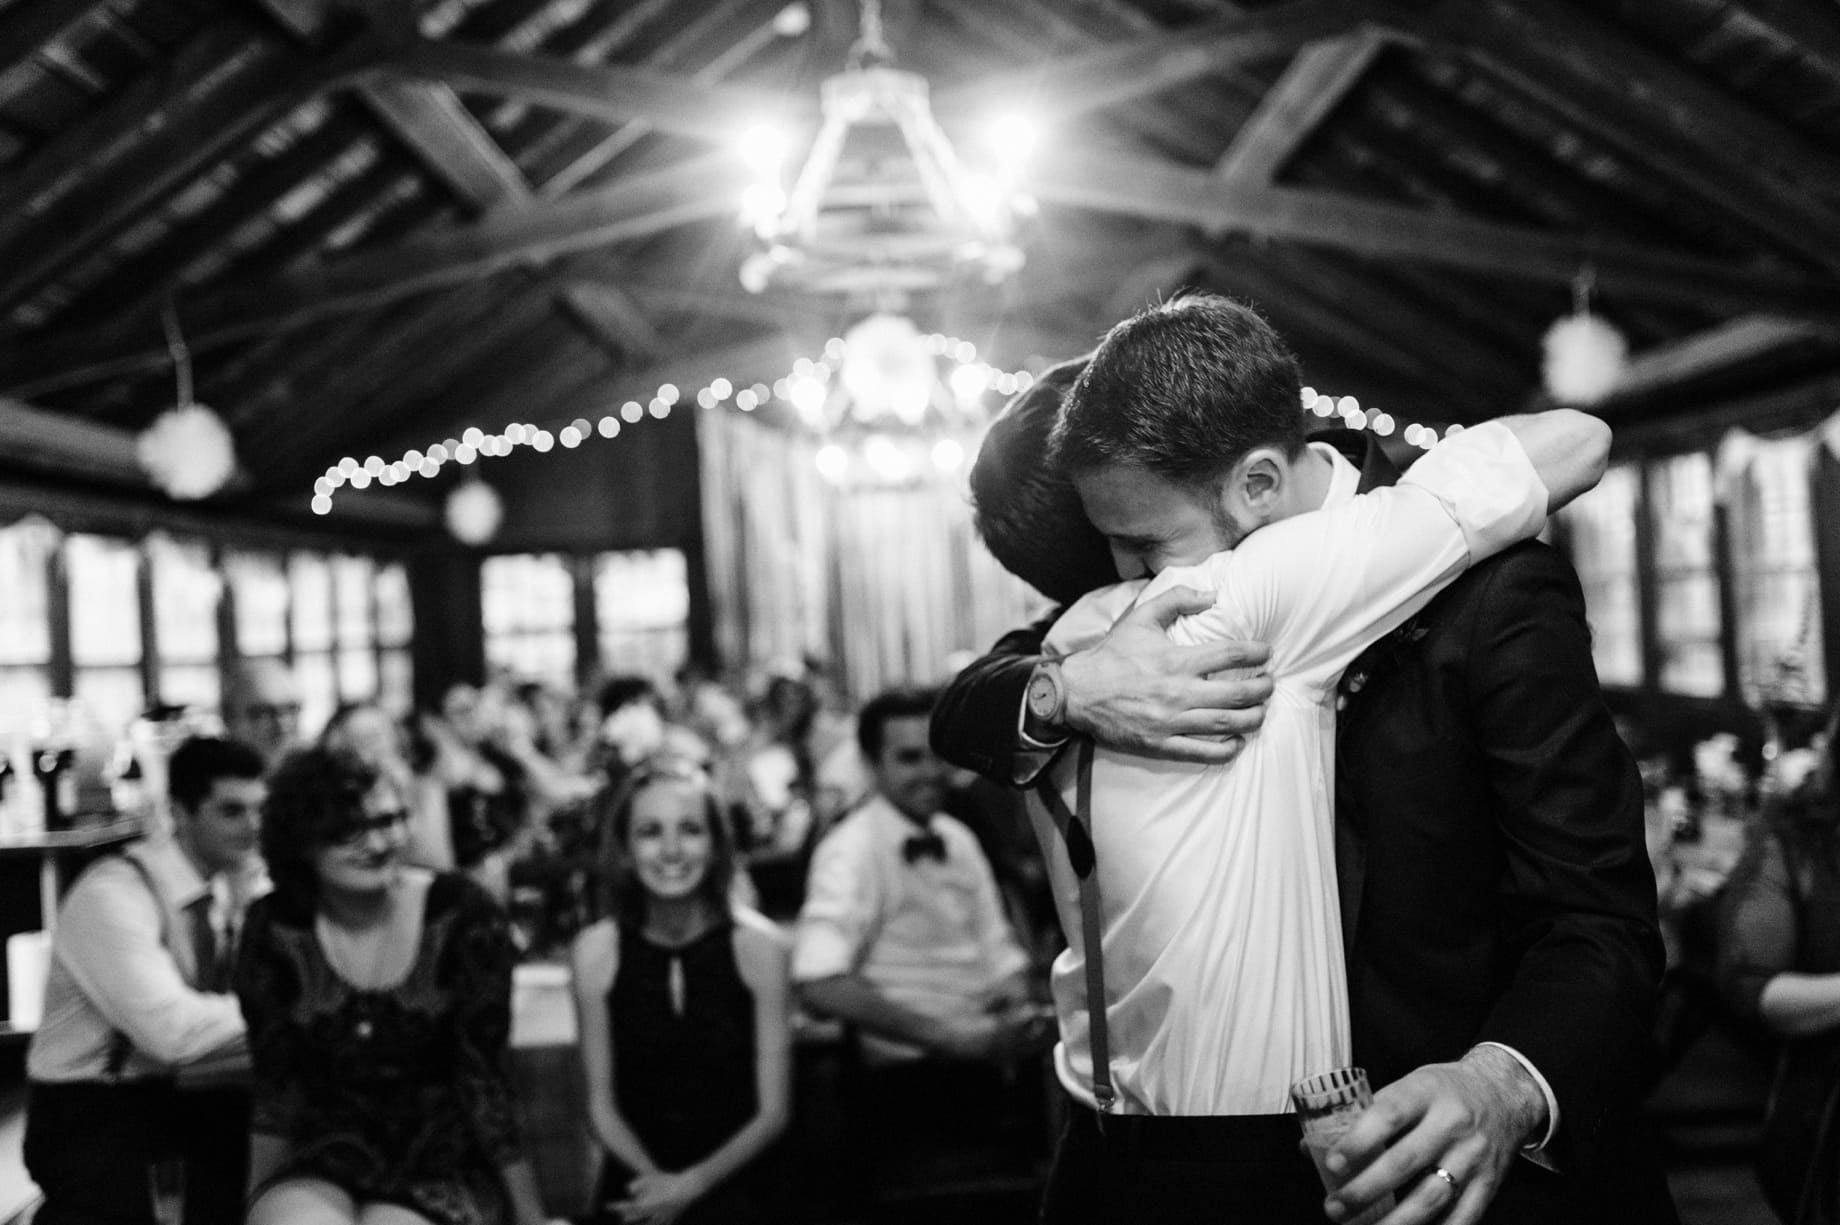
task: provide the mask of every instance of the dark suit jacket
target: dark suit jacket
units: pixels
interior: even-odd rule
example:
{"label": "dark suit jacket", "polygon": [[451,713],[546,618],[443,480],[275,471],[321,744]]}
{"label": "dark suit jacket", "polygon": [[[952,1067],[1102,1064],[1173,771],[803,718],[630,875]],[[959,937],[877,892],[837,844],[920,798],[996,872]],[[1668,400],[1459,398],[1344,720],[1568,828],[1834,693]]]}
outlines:
{"label": "dark suit jacket", "polygon": [[[1479,1041],[1500,1041],[1525,1055],[1545,1075],[1560,1105],[1561,1127],[1550,1150],[1564,1177],[1518,1160],[1487,1219],[1493,1225],[1560,1221],[1634,1225],[1677,1220],[1638,1108],[1662,960],[1652,876],[1645,851],[1640,780],[1598,691],[1579,583],[1569,565],[1550,549],[1525,543],[1470,570],[1408,623],[1350,666],[1338,745],[1338,866],[1347,948],[1355,1057],[1379,1087],[1424,1064],[1454,1060]],[[933,742],[943,757],[1002,781],[1012,782],[1022,693],[1049,619],[1007,637],[952,682],[934,714]],[[1397,477],[1375,446],[1349,457],[1363,464],[1363,490]],[[1347,452],[1363,438],[1339,433],[1327,438]]]}

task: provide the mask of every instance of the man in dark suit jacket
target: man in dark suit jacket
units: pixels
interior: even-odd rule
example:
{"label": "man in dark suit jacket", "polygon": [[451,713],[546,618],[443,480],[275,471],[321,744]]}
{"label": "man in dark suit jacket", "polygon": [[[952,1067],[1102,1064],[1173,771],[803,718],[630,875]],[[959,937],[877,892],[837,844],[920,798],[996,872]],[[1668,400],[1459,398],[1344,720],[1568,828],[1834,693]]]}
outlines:
{"label": "man in dark suit jacket", "polygon": [[[1338,862],[1356,1059],[1374,1078],[1377,1105],[1348,1141],[1354,1166],[1378,1154],[1340,1193],[1349,1216],[1387,1188],[1399,1190],[1399,1224],[1434,1219],[1451,1202],[1424,1175],[1440,1165],[1504,1171],[1486,1219],[1494,1225],[1562,1221],[1643,1225],[1677,1220],[1638,1108],[1662,955],[1643,837],[1640,781],[1599,694],[1578,582],[1570,567],[1546,546],[1528,543],[1473,568],[1408,624],[1368,651],[1347,673],[1338,752]],[[1152,603],[1131,616],[1085,661],[1069,655],[1059,672],[1067,727],[1144,753],[1221,760],[1233,754],[1233,736],[1256,727],[1257,689],[1205,678],[1224,664],[1162,636],[1169,619],[1212,601]],[[1007,638],[957,677],[934,713],[933,742],[944,757],[1011,785],[1027,782],[1045,764],[1056,730],[1032,724],[1027,695],[1050,617]],[[1520,1157],[1490,1106],[1492,1086],[1466,1054],[1485,1041],[1513,1048],[1544,1077],[1559,1115],[1539,1158]],[[1347,432],[1331,440],[1361,468],[1363,490],[1399,475],[1372,440]],[[1446,1220],[1476,1221],[1484,1202],[1474,1196]],[[1053,597],[1071,599],[1079,582],[1069,573]],[[1069,547],[1090,559],[1095,535]]]}

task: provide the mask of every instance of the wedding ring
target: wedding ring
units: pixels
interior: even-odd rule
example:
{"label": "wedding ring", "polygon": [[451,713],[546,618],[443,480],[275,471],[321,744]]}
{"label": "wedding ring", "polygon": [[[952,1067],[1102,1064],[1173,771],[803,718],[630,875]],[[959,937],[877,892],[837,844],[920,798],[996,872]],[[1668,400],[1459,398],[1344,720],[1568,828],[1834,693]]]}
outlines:
{"label": "wedding ring", "polygon": [[1431,1171],[1432,1175],[1444,1181],[1452,1189],[1453,1194],[1461,1195],[1461,1187],[1458,1179],[1448,1170],[1440,1166]]}

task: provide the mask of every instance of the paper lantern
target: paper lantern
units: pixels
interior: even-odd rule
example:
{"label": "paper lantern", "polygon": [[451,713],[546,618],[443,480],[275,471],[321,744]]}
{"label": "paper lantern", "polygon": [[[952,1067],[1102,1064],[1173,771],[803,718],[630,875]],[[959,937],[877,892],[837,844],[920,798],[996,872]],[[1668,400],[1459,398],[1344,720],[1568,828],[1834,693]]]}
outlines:
{"label": "paper lantern", "polygon": [[1543,371],[1545,387],[1554,400],[1568,404],[1589,405],[1601,402],[1615,387],[1627,363],[1627,344],[1621,334],[1607,322],[1587,312],[1578,312],[1557,321],[1546,332],[1543,343],[1545,356]]}
{"label": "paper lantern", "polygon": [[137,458],[155,485],[175,500],[197,500],[210,496],[223,487],[237,469],[233,436],[213,410],[192,402],[162,413],[137,439]]}
{"label": "paper lantern", "polygon": [[475,479],[461,484],[450,493],[445,504],[445,521],[449,530],[455,538],[468,545],[479,546],[491,540],[500,527],[503,517],[503,504],[497,492],[485,482]]}

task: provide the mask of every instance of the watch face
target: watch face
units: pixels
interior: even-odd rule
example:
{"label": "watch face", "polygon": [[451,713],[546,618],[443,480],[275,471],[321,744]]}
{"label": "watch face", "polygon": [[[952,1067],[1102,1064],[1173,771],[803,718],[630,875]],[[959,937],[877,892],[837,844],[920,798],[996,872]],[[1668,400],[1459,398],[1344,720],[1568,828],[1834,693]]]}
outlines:
{"label": "watch face", "polygon": [[1053,715],[1057,696],[1055,687],[1051,679],[1044,675],[1038,675],[1031,679],[1028,690],[1028,700],[1031,710],[1037,717],[1046,719]]}

